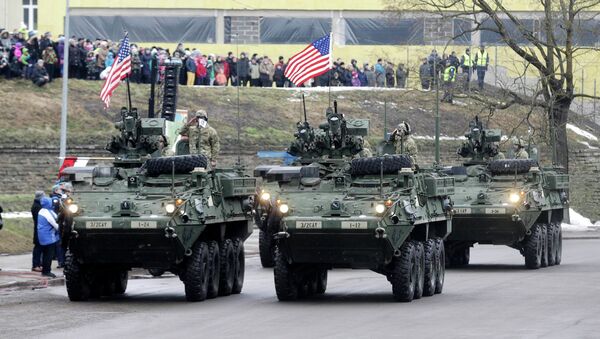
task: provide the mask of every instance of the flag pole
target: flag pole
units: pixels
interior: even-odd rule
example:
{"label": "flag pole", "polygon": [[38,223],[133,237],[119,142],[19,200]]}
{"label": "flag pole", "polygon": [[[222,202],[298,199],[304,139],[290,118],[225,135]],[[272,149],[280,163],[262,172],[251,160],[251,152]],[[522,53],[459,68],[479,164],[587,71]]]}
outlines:
{"label": "flag pole", "polygon": [[333,35],[331,31],[330,34],[330,51],[329,55],[330,61],[330,68],[328,72],[328,107],[331,107],[331,76],[332,64],[333,54],[332,56],[333,48]]}
{"label": "flag pole", "polygon": [[66,53],[64,53],[64,58],[62,80],[62,94],[61,117],[60,139],[59,158],[59,166],[61,166],[66,156],[67,138],[67,126],[68,104],[68,83],[69,73],[68,75],[69,55],[68,51],[70,44],[69,40],[70,38],[70,30],[69,26],[70,18],[70,1],[66,0],[66,9],[64,31],[65,41],[66,43],[62,46],[66,46]]}

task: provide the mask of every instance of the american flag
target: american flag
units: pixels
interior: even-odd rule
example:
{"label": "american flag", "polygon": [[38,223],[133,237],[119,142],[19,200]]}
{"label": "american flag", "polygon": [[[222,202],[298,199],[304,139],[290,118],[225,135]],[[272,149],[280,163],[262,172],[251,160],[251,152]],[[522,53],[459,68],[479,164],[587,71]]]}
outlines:
{"label": "american flag", "polygon": [[284,75],[297,86],[299,86],[310,79],[323,74],[331,69],[332,61],[332,46],[331,33],[315,41],[309,45],[303,50],[291,58],[286,68]]}
{"label": "american flag", "polygon": [[114,62],[107,78],[102,88],[100,96],[105,105],[106,108],[109,108],[110,100],[114,90],[118,87],[122,79],[127,78],[131,70],[131,58],[128,34],[126,33],[119,50],[117,57]]}

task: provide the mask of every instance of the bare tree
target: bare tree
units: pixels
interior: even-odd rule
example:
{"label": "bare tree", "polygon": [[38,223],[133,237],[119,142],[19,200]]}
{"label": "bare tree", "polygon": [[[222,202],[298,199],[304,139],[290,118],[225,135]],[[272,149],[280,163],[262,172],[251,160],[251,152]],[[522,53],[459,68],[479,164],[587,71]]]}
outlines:
{"label": "bare tree", "polygon": [[567,123],[571,105],[576,97],[595,97],[575,92],[574,71],[577,56],[590,51],[598,51],[594,46],[585,46],[579,43],[580,37],[589,29],[587,23],[593,22],[600,8],[600,0],[531,0],[531,9],[540,9],[535,13],[538,25],[529,25],[505,6],[503,0],[387,0],[387,9],[400,15],[409,9],[413,11],[417,9],[433,13],[438,17],[448,20],[458,18],[472,22],[471,28],[457,34],[454,38],[477,31],[490,31],[499,35],[502,42],[515,52],[527,65],[536,69],[539,74],[540,85],[533,91],[532,98],[524,98],[522,94],[511,92],[509,104],[530,104],[543,108],[547,115],[554,144],[553,160],[568,171]]}

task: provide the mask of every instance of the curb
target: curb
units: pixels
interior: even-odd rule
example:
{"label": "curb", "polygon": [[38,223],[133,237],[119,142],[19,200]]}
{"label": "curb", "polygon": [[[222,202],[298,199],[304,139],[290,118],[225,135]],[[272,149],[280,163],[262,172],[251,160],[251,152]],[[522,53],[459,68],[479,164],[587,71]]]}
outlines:
{"label": "curb", "polygon": [[53,279],[36,279],[21,281],[11,282],[4,284],[0,284],[0,291],[9,289],[16,290],[21,290],[30,289],[32,290],[45,288],[53,286],[63,286],[65,282],[63,277],[58,277]]}

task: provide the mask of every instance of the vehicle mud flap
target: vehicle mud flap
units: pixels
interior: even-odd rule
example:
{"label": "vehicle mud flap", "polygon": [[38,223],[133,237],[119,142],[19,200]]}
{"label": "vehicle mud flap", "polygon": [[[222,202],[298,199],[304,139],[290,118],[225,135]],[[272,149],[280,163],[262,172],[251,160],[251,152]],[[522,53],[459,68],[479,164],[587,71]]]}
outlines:
{"label": "vehicle mud flap", "polygon": [[259,230],[259,252],[260,256],[261,264],[263,268],[272,268],[275,264],[274,260],[275,242],[273,238],[273,234],[266,232],[262,230]]}

